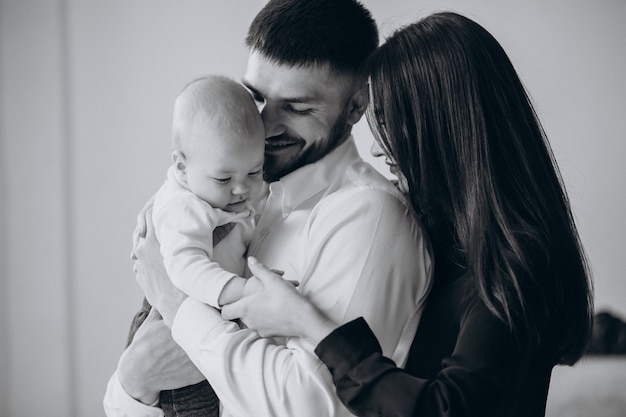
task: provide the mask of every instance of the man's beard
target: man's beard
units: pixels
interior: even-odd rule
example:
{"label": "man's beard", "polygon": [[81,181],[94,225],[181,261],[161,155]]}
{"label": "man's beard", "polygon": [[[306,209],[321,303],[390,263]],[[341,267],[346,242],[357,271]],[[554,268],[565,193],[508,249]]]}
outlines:
{"label": "man's beard", "polygon": [[[322,140],[318,140],[302,153],[294,145],[294,152],[290,155],[286,152],[276,155],[266,152],[264,166],[264,180],[268,182],[273,182],[303,166],[317,162],[345,141],[348,136],[350,127],[347,123],[347,117],[344,113],[333,126],[328,137]],[[301,137],[295,137],[284,133],[281,135],[269,138],[265,141],[271,142],[273,141],[280,142],[302,142]]]}

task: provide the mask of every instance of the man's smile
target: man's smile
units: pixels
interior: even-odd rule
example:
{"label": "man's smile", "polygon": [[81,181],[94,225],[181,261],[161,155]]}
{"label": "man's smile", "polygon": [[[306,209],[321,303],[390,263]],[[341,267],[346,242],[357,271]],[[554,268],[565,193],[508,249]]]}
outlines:
{"label": "man's smile", "polygon": [[283,152],[291,148],[298,148],[292,150],[296,151],[304,147],[306,143],[304,140],[280,136],[281,137],[267,138],[265,144],[265,153],[268,154]]}

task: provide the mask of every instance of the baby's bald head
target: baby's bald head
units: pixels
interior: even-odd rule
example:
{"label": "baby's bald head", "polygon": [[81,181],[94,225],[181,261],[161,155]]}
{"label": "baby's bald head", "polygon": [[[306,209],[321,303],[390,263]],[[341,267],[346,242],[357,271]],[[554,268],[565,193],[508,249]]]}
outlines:
{"label": "baby's bald head", "polygon": [[196,141],[205,140],[194,133],[194,126],[198,123],[210,123],[216,132],[231,131],[242,137],[255,137],[254,133],[263,129],[262,120],[253,99],[245,88],[238,83],[224,76],[213,75],[193,80],[183,89],[177,98],[174,106],[173,125],[173,149],[185,152],[190,151]]}

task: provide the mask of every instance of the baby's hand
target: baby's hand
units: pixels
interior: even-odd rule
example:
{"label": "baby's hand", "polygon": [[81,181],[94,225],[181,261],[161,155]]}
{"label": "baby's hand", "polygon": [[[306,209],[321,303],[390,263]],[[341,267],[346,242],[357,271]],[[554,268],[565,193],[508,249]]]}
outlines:
{"label": "baby's hand", "polygon": [[243,291],[243,297],[245,297],[254,294],[263,290],[264,289],[264,285],[263,284],[259,279],[254,276],[252,276],[246,280]]}

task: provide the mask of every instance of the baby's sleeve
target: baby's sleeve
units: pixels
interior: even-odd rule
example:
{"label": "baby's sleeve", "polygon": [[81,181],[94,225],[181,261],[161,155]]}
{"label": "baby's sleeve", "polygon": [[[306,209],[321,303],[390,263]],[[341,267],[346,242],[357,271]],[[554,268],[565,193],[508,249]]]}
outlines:
{"label": "baby's sleeve", "polygon": [[157,237],[160,243],[161,252],[166,270],[174,285],[193,298],[217,308],[219,296],[226,283],[237,274],[223,269],[213,258],[213,230],[218,226],[229,222],[229,215],[234,219],[238,218],[235,214],[216,209],[189,192],[180,198],[170,199],[163,204],[155,204],[153,212],[153,220]]}

